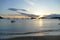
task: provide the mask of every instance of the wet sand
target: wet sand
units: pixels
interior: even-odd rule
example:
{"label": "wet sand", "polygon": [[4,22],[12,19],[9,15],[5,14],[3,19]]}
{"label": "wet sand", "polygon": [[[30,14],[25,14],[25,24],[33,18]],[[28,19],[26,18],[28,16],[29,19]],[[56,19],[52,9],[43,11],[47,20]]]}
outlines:
{"label": "wet sand", "polygon": [[58,36],[30,36],[18,37],[7,39],[5,40],[60,40],[60,35]]}

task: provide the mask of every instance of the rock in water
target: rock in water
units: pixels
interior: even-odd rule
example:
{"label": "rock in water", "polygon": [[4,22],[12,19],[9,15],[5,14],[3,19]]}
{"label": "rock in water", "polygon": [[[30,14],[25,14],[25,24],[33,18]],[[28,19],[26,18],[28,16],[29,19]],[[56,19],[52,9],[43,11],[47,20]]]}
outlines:
{"label": "rock in water", "polygon": [[12,20],[11,19],[11,23],[14,23],[16,21]]}

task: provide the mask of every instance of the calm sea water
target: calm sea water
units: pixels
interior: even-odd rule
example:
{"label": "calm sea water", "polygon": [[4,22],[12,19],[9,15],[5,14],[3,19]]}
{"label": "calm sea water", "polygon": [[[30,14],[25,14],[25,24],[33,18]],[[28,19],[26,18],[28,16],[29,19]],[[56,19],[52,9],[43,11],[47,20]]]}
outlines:
{"label": "calm sea water", "polygon": [[53,35],[60,35],[60,24],[59,26],[60,20],[56,19],[32,19],[34,20],[28,19],[15,19],[14,18],[15,22],[11,23],[11,20],[14,20],[12,19],[0,19],[0,39],[11,38],[15,37],[28,36],[40,36]]}

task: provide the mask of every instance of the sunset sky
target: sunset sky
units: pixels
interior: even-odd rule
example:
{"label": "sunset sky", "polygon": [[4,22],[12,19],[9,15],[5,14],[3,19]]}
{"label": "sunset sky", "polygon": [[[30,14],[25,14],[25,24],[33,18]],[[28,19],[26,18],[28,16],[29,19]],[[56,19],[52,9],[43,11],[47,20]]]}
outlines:
{"label": "sunset sky", "polygon": [[29,11],[28,13],[30,14],[43,15],[48,15],[54,13],[60,14],[60,0],[0,0],[0,16],[2,14],[6,15],[4,14],[13,14],[11,13],[15,14],[19,14],[13,11],[8,10],[8,8],[14,8],[21,9],[25,9]]}

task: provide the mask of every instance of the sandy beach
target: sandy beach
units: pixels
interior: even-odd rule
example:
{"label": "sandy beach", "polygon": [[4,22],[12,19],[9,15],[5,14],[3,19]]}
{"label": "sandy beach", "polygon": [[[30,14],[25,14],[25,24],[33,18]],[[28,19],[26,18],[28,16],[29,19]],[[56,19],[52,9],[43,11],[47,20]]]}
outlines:
{"label": "sandy beach", "polygon": [[5,40],[60,40],[60,35],[58,36],[30,36],[18,37],[7,39]]}

